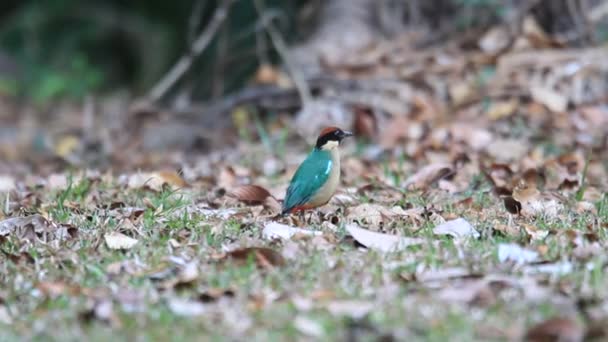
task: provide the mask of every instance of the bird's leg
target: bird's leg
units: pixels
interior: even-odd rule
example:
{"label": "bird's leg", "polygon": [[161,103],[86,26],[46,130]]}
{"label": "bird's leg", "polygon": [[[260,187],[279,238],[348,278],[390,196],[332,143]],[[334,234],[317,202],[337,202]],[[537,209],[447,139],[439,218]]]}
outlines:
{"label": "bird's leg", "polygon": [[314,213],[314,210],[311,210],[311,211],[308,218],[307,223],[310,224],[311,224],[311,220]]}
{"label": "bird's leg", "polygon": [[301,225],[301,222],[304,222],[304,212],[302,209],[301,211],[299,211],[298,215],[299,217],[299,221]]}

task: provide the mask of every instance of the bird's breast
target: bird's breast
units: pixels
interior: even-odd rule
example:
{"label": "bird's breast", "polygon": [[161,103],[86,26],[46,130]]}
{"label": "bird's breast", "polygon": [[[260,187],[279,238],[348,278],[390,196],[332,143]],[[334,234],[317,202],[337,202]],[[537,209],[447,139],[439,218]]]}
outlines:
{"label": "bird's breast", "polygon": [[339,184],[340,180],[340,158],[337,149],[331,151],[331,160],[332,158],[331,168],[329,172],[329,176],[326,182],[322,185],[309,202],[309,205],[314,206],[318,206],[326,204],[331,198],[335,192]]}

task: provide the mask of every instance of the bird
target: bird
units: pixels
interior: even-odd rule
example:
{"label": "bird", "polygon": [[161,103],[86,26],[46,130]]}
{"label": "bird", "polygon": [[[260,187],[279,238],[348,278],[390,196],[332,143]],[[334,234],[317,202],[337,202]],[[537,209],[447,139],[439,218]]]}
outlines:
{"label": "bird", "polygon": [[340,158],[339,147],[342,140],[353,135],[352,133],[333,126],[322,129],[317,139],[314,147],[307,157],[300,165],[291,180],[287,190],[285,198],[283,202],[281,216],[283,216],[294,213],[302,213],[307,210],[322,206],[329,202],[338,187],[340,180]]}

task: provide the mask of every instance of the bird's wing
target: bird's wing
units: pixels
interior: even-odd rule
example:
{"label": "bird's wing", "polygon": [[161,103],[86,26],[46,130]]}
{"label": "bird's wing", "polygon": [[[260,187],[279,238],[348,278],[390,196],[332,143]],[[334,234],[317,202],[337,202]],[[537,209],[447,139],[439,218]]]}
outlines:
{"label": "bird's wing", "polygon": [[287,191],[285,199],[283,203],[283,212],[285,213],[299,206],[306,204],[311,198],[325,183],[330,175],[332,164],[331,157],[324,155],[320,155],[313,152],[300,166],[293,177]]}

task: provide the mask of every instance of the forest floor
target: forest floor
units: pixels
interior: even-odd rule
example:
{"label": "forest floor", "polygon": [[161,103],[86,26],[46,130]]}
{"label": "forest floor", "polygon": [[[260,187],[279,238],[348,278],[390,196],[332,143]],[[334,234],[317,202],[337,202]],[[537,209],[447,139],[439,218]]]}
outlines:
{"label": "forest floor", "polygon": [[[0,340],[81,341],[184,340],[507,341],[563,341],[606,340],[608,332],[608,137],[606,46],[570,49],[546,35],[528,19],[518,36],[509,38],[508,28],[499,26],[484,34],[473,48],[463,42],[418,51],[402,41],[379,43],[363,52],[329,60],[315,95],[321,106],[295,113],[264,113],[245,105],[231,110],[235,140],[202,153],[153,151],[154,139],[166,133],[173,142],[203,128],[181,125],[191,133],[173,130],[170,121],[178,116],[119,108],[89,103],[46,110],[38,117],[0,105]],[[276,218],[290,178],[311,147],[299,134],[336,121],[345,129],[353,128],[357,136],[342,145],[342,183],[330,203],[301,216]],[[288,78],[273,67],[264,66],[263,82],[279,83]],[[94,124],[106,111],[107,122]]]}
{"label": "forest floor", "polygon": [[[576,154],[546,156],[553,168],[542,174],[529,171],[522,175],[512,172],[506,164],[494,164],[481,172],[475,156],[452,163],[439,162],[419,167],[403,154],[379,162],[366,160],[375,146],[349,141],[343,147],[343,184],[330,204],[303,217],[274,218],[291,174],[307,150],[302,143],[281,159],[272,157],[278,153],[253,143],[202,158],[179,173],[168,171],[120,174],[73,171],[42,177],[30,176],[2,198],[3,208],[0,224],[1,271],[0,314],[3,340],[77,340],[86,335],[92,340],[192,340],[241,339],[270,340],[315,339],[328,340],[427,340],[432,341],[517,340],[525,336],[565,336],[567,341],[580,340],[585,334],[603,336],[608,277],[605,273],[608,214],[608,196],[587,182],[604,172]],[[519,180],[512,196],[497,195],[497,183]],[[565,185],[569,166],[582,185]],[[540,191],[554,181],[565,191]],[[549,141],[537,143],[548,151]]]}

